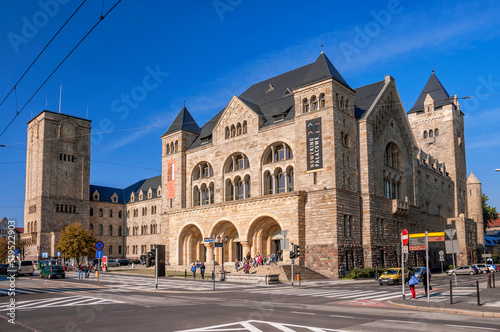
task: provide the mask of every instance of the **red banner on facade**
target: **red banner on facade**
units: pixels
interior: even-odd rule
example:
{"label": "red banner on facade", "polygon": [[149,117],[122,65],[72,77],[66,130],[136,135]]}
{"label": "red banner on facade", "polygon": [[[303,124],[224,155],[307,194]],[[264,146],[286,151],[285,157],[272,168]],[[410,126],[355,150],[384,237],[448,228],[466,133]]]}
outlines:
{"label": "red banner on facade", "polygon": [[171,160],[167,161],[167,199],[173,199],[175,196],[175,160]]}

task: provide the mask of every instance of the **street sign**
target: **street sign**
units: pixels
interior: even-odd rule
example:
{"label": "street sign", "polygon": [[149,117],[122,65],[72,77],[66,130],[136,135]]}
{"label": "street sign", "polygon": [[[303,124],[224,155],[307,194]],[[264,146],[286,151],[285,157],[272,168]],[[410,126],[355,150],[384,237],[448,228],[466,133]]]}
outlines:
{"label": "street sign", "polygon": [[283,230],[281,231],[283,238],[284,240],[289,232],[288,230]]}
{"label": "street sign", "polygon": [[48,256],[47,257],[47,252],[42,252],[42,258],[47,258]]}
{"label": "street sign", "polygon": [[402,237],[403,245],[406,246],[408,245],[408,233],[407,229],[404,229],[402,232]]}
{"label": "street sign", "polygon": [[444,251],[442,250],[440,250],[439,253],[440,256],[443,256],[444,255]]}
{"label": "street sign", "polygon": [[102,258],[102,262],[103,264],[107,264],[107,256],[103,256]]}
{"label": "street sign", "polygon": [[409,234],[409,250],[411,251],[415,251],[426,250],[425,238],[425,234],[424,233],[424,237],[419,237],[421,236],[415,237],[412,236],[418,234]]}
{"label": "street sign", "polygon": [[58,250],[57,255],[59,258],[61,255],[61,254]]}
{"label": "street sign", "polygon": [[456,239],[457,232],[456,229],[448,229],[444,230],[444,231],[447,237],[447,240],[452,240]]}
{"label": "street sign", "polygon": [[95,248],[98,250],[102,250],[104,247],[104,245],[102,241],[97,241],[95,244]]}
{"label": "street sign", "polygon": [[403,254],[408,254],[409,253],[409,249],[408,246],[403,246]]}
{"label": "street sign", "polygon": [[222,248],[223,247],[223,243],[221,242],[215,242],[215,247],[218,248]]}
{"label": "street sign", "polygon": [[492,254],[482,254],[482,258],[487,258],[492,257]]}
{"label": "street sign", "polygon": [[209,243],[214,242],[214,238],[212,237],[206,237],[205,239],[204,237],[204,242],[207,243]]}
{"label": "street sign", "polygon": [[289,239],[281,239],[280,244],[281,245],[280,248],[282,250],[288,250],[289,248]]}
{"label": "street sign", "polygon": [[15,255],[18,255],[19,253],[19,249],[15,249],[14,252]]}
{"label": "street sign", "polygon": [[96,253],[96,258],[103,258],[103,250],[97,250]]}
{"label": "street sign", "polygon": [[440,262],[444,262],[445,261],[444,256],[440,256],[439,259]]}

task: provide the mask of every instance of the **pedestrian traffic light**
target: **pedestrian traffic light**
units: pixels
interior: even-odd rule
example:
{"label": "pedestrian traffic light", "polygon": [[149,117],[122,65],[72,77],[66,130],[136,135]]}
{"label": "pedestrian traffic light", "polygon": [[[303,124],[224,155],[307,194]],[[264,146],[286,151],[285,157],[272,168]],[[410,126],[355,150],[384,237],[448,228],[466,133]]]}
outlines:
{"label": "pedestrian traffic light", "polygon": [[298,258],[300,255],[300,246],[296,245],[295,244],[293,248],[294,258]]}
{"label": "pedestrian traffic light", "polygon": [[294,251],[292,249],[290,252],[290,259],[294,259],[295,257]]}

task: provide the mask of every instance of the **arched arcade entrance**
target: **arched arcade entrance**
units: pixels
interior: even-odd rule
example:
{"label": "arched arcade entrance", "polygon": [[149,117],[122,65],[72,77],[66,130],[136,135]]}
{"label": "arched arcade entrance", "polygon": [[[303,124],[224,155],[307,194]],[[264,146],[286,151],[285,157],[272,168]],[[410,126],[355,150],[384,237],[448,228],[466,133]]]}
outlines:
{"label": "arched arcade entrance", "polygon": [[200,230],[196,225],[191,224],[185,226],[182,230],[179,237],[178,250],[178,265],[189,265],[197,261],[206,261],[206,247],[202,244],[203,238],[202,234]]}

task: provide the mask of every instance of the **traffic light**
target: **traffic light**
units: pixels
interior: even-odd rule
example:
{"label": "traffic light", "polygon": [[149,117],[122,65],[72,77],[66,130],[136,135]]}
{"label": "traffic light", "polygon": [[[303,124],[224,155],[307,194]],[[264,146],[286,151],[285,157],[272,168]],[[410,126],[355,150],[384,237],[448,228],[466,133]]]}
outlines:
{"label": "traffic light", "polygon": [[290,253],[290,259],[294,259],[295,258],[295,254],[293,250],[291,250]]}
{"label": "traffic light", "polygon": [[293,249],[294,258],[298,258],[300,255],[300,247],[299,245],[295,245],[294,244]]}

